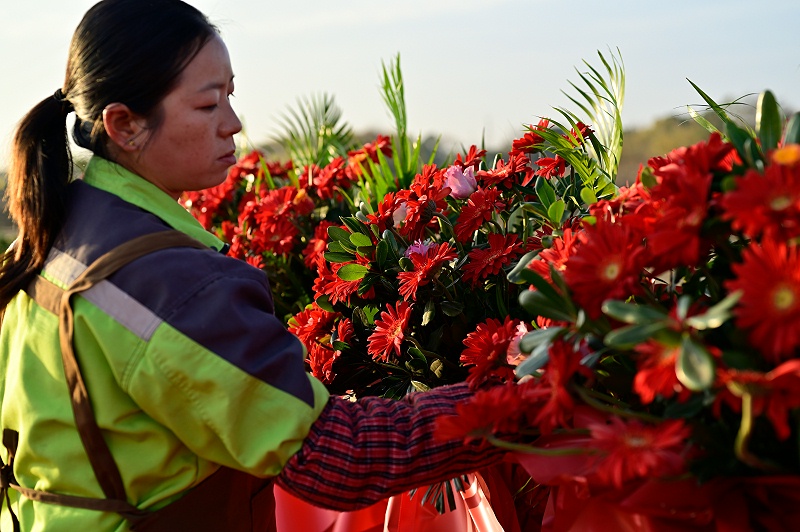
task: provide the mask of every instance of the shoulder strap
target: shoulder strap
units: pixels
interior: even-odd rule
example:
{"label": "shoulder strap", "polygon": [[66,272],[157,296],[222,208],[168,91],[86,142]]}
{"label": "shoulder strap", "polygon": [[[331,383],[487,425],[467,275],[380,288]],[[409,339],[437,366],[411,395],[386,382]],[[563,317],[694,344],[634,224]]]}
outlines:
{"label": "shoulder strap", "polygon": [[[201,249],[209,249],[205,245],[181,232],[172,230],[140,236],[119,246],[96,259],[64,292],[38,275],[25,291],[45,307],[55,311],[59,317],[59,334],[62,359],[77,428],[95,475],[106,497],[118,501],[127,501],[126,493],[118,467],[95,419],[87,391],[73,347],[74,317],[70,301],[73,295],[87,290],[129,263],[143,256],[156,251],[174,247],[189,247]],[[63,500],[61,504],[73,505]],[[52,502],[39,497],[44,502]],[[25,489],[24,495],[30,496]]]}

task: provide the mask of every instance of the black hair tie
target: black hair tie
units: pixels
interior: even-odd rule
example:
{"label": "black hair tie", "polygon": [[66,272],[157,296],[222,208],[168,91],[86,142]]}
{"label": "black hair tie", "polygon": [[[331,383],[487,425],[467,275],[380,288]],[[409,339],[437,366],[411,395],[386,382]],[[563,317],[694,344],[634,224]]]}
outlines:
{"label": "black hair tie", "polygon": [[54,100],[60,103],[64,106],[67,113],[72,112],[74,108],[71,102],[67,98],[61,88],[58,88],[53,95]]}

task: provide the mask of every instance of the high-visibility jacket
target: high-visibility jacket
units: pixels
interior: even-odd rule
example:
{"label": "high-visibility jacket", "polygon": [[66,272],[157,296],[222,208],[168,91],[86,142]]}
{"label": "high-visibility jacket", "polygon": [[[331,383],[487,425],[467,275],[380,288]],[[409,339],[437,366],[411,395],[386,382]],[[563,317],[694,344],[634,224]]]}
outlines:
{"label": "high-visibility jacket", "polygon": [[[64,289],[100,255],[135,237],[174,228],[206,244],[209,250],[178,248],[162,250],[140,258],[73,299],[75,352],[86,384],[96,420],[120,469],[129,502],[140,508],[161,508],[224,465],[263,477],[276,475],[297,451],[329,398],[324,386],[304,371],[302,346],[275,317],[267,278],[261,271],[219,253],[224,244],[203,229],[181,206],[154,185],[109,161],[94,156],[82,178],[69,185],[68,219],[40,275]],[[56,316],[21,291],[8,305],[0,331],[0,428],[19,432],[14,469],[19,485],[48,492],[104,498],[77,432],[62,365]],[[121,515],[30,501],[11,490],[11,503],[25,530],[71,531],[127,531],[128,525]],[[0,521],[2,530],[12,530],[8,511],[4,508]]]}

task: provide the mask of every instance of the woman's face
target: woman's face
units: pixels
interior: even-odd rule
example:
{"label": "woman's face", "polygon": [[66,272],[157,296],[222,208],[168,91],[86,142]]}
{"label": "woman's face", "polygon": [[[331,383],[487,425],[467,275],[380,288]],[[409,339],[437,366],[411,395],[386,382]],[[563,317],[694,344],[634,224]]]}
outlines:
{"label": "woman's face", "polygon": [[136,141],[143,148],[133,157],[131,169],[177,199],[183,191],[204,189],[220,184],[226,177],[227,169],[235,163],[233,135],[241,131],[242,124],[231,107],[230,98],[234,90],[233,75],[227,48],[219,37],[214,36],[203,47],[183,71],[175,88],[165,96],[160,105],[161,121],[154,129],[146,129]]}

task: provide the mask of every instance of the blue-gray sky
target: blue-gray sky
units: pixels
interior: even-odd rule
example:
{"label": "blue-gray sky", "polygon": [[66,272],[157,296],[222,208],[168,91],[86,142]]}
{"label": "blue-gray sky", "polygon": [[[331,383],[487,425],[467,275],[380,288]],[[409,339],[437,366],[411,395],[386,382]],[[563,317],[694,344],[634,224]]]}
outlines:
{"label": "blue-gray sky", "polygon": [[[484,133],[487,145],[503,148],[525,125],[551,113],[552,106],[568,104],[561,92],[569,87],[584,59],[597,65],[597,52],[619,48],[625,64],[627,84],[623,118],[626,126],[641,126],[663,116],[683,113],[687,104],[701,103],[686,77],[719,101],[770,88],[785,107],[800,108],[800,3],[795,0],[674,0],[669,2],[642,0],[588,0],[571,2],[530,0],[405,0],[401,2],[297,0],[277,2],[261,0],[189,0],[219,26],[231,54],[237,84],[234,104],[254,142],[264,141],[277,131],[278,117],[299,98],[325,92],[333,95],[345,118],[356,130],[375,129],[391,132],[392,122],[379,94],[380,66],[400,52],[411,133],[441,134],[463,144],[479,144]],[[0,63],[4,75],[0,80],[0,144],[3,168],[13,126],[30,107],[62,85],[70,35],[93,0],[28,0],[20,2],[3,1],[0,10]]]}

